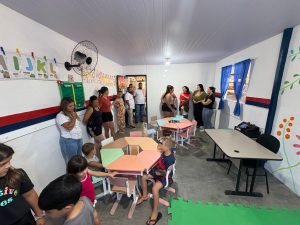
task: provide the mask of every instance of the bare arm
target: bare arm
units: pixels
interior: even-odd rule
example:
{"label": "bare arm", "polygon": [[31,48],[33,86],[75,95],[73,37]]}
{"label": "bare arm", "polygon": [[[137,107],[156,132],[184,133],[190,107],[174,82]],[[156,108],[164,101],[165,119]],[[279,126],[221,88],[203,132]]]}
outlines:
{"label": "bare arm", "polygon": [[37,225],[44,225],[45,223],[43,211],[38,207],[38,196],[35,190],[33,189],[27,192],[22,195],[26,201],[30,206],[30,207],[34,212],[36,217],[40,217],[39,218],[36,222]]}
{"label": "bare arm", "polygon": [[115,172],[109,173],[97,171],[95,171],[88,169],[88,173],[93,176],[102,177],[114,177],[117,173]]}
{"label": "bare arm", "polygon": [[86,124],[87,124],[89,119],[91,116],[93,112],[93,111],[92,107],[89,107],[86,111],[83,119],[83,123]]}
{"label": "bare arm", "polygon": [[101,163],[97,162],[90,162],[89,161],[88,166],[92,167],[103,168],[103,165]]}
{"label": "bare arm", "polygon": [[62,124],[61,126],[68,130],[72,130],[74,127],[76,122],[77,116],[76,112],[75,112],[71,115],[70,119],[71,117],[71,120],[67,122]]}
{"label": "bare arm", "polygon": [[202,103],[204,105],[208,105],[213,101],[210,99],[205,100],[207,101],[203,100]]}

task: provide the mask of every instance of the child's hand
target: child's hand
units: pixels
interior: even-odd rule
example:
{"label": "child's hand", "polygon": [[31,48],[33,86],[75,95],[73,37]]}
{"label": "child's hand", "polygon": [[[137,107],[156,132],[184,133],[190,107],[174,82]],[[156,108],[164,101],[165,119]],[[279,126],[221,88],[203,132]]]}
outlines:
{"label": "child's hand", "polygon": [[118,174],[117,172],[110,172],[112,173],[108,173],[108,176],[112,178]]}

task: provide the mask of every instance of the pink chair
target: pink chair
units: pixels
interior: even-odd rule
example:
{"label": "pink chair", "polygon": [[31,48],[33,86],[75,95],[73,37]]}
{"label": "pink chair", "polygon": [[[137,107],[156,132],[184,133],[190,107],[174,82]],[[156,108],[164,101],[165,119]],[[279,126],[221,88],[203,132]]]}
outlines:
{"label": "pink chair", "polygon": [[180,144],[182,147],[186,147],[184,145],[185,140],[186,142],[186,143],[194,147],[194,145],[190,143],[191,138],[194,137],[195,137],[197,126],[197,122],[198,121],[194,120],[192,122],[193,125],[189,128],[183,132],[178,134],[179,142],[180,140]]}
{"label": "pink chair", "polygon": [[131,137],[143,137],[143,132],[141,131],[131,131],[129,135]]}

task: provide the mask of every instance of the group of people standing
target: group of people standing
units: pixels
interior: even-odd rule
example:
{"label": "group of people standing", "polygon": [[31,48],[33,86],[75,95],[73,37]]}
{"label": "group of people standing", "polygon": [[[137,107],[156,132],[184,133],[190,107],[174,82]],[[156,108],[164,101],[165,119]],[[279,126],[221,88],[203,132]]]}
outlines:
{"label": "group of people standing", "polygon": [[[96,151],[98,156],[102,141],[104,137],[102,133],[102,127],[104,128],[105,138],[114,137],[115,133],[113,118],[113,115],[111,111],[111,106],[114,105],[117,111],[118,123],[120,133],[124,133],[126,125],[126,116],[129,128],[135,128],[135,124],[143,121],[145,106],[145,92],[142,83],[138,83],[138,89],[134,91],[132,84],[128,86],[125,96],[120,90],[115,99],[109,96],[109,92],[108,88],[104,86],[98,91],[99,95],[98,97],[94,95],[90,97],[88,106],[85,113],[82,121],[85,126],[86,124],[87,132],[94,140]],[[82,132],[80,124],[80,119],[76,112],[74,100],[70,97],[66,97],[61,100],[60,109],[61,110],[56,117],[56,123],[60,131],[60,146],[65,162],[67,163],[73,155],[81,155],[82,141]],[[135,123],[134,122],[133,115],[135,109]]]}
{"label": "group of people standing", "polygon": [[[193,112],[194,118],[197,122],[197,127],[203,129],[203,128],[207,129],[212,128],[211,118],[212,118],[214,104],[215,102],[215,87],[209,87],[206,93],[202,84],[198,84],[196,90],[192,94],[187,86],[182,86],[182,92],[179,97],[179,113],[186,118],[188,118],[189,111],[190,107],[190,102],[192,99],[193,107]],[[165,93],[161,97],[161,108],[163,113],[163,117],[171,117],[175,115],[177,111],[178,100],[174,92],[174,88],[172,85],[168,85]]]}

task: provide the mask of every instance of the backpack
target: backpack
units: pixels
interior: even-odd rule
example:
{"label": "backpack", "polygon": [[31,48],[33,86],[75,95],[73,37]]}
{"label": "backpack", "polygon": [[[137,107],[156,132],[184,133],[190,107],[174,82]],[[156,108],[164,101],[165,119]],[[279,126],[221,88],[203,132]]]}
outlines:
{"label": "backpack", "polygon": [[259,137],[261,133],[259,127],[258,128],[255,124],[251,124],[250,122],[243,122],[234,127],[234,129],[239,131],[250,138],[258,138],[258,135]]}

